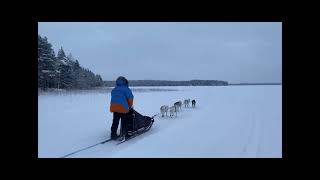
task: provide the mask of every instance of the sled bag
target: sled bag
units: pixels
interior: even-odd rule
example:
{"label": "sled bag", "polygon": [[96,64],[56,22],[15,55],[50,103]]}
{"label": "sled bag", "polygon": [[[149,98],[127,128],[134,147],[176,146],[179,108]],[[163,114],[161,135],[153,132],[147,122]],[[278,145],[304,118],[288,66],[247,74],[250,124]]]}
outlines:
{"label": "sled bag", "polygon": [[132,132],[137,131],[141,129],[146,128],[152,123],[151,117],[142,115],[136,111],[132,109],[132,113],[130,114],[130,118],[128,118],[127,127],[128,132]]}

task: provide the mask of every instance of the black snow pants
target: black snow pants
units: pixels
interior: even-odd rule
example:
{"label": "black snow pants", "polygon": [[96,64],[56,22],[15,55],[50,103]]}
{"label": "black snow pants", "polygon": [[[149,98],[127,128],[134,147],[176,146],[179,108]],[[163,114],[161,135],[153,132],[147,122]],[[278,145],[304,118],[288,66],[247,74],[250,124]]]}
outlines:
{"label": "black snow pants", "polygon": [[128,120],[130,117],[130,113],[120,113],[114,112],[113,115],[113,122],[111,128],[111,136],[115,136],[117,133],[117,131],[120,119],[121,119],[121,123],[122,131],[120,135],[126,135],[127,133],[127,128]]}

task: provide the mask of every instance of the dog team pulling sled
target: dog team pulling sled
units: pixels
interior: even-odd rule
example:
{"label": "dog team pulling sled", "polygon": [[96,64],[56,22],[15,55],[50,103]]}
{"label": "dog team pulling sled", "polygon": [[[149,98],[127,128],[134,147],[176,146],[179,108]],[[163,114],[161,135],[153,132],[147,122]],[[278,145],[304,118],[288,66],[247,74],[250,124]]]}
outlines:
{"label": "dog team pulling sled", "polygon": [[[96,146],[113,140],[118,141],[117,145],[118,145],[138,136],[139,136],[150,130],[154,122],[154,118],[160,113],[158,113],[152,116],[146,116],[142,115],[133,109],[133,101],[134,97],[130,88],[128,80],[125,77],[121,76],[116,79],[116,85],[111,92],[110,110],[113,114],[113,122],[111,128],[111,135],[109,139],[103,141],[85,148],[75,151],[62,157],[67,157],[77,153]],[[177,117],[177,112],[182,110],[182,101],[178,101],[171,107],[165,105],[160,108],[160,111],[163,118],[165,112],[167,116],[167,112],[170,108],[170,117],[172,117],[175,111]],[[117,131],[120,119],[121,119],[120,134],[121,135],[117,135]],[[184,100],[185,107],[189,107],[190,99]],[[195,99],[192,102],[193,107],[195,107]]]}

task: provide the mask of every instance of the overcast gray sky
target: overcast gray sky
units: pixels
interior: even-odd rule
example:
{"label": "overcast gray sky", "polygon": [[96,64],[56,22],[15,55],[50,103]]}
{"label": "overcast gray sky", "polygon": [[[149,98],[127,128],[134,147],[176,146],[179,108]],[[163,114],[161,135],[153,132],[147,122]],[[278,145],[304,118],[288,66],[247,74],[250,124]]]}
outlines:
{"label": "overcast gray sky", "polygon": [[71,53],[79,62],[81,66],[88,68],[95,73],[100,74],[104,80],[114,80],[118,76],[122,75],[131,80],[191,80],[195,79],[216,80],[224,80],[230,83],[253,82],[282,82],[282,22],[276,22],[187,22],[107,22],[103,23],[97,22],[38,22],[39,35],[47,37],[56,52],[62,46],[66,53]]}

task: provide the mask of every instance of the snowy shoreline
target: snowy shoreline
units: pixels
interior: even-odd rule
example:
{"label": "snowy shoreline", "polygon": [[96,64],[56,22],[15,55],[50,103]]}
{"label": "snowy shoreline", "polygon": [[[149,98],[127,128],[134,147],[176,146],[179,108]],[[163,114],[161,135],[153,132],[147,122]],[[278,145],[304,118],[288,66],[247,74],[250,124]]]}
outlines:
{"label": "snowy shoreline", "polygon": [[[40,90],[38,88],[38,96],[41,95],[61,95],[74,94],[78,94],[97,93],[109,93],[112,91],[113,87],[102,87],[104,88],[88,89],[71,90],[57,89],[51,89],[46,91]],[[130,87],[130,89],[134,92],[148,92],[167,91],[180,91],[177,89],[165,87],[163,88],[161,87],[157,87],[147,86],[145,87]]]}

